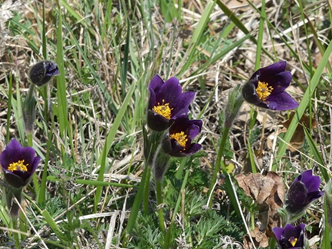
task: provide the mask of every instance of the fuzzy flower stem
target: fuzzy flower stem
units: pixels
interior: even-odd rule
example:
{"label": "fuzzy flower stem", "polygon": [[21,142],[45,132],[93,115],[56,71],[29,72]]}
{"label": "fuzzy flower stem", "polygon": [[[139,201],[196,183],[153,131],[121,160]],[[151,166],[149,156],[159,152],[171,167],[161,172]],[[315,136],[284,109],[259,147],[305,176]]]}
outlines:
{"label": "fuzzy flower stem", "polygon": [[34,84],[30,84],[28,93],[27,98],[32,98],[34,96],[34,92],[35,86]]}
{"label": "fuzzy flower stem", "polygon": [[34,84],[30,84],[29,90],[26,98],[24,102],[23,103],[22,110],[23,108],[23,117],[24,121],[25,131],[27,135],[28,141],[29,146],[32,146],[32,138],[33,128],[36,117],[36,100],[34,94],[35,85]]}
{"label": "fuzzy flower stem", "polygon": [[159,145],[153,159],[153,165],[152,165],[154,172],[154,176],[156,187],[156,195],[157,199],[158,211],[159,225],[162,232],[165,232],[163,208],[162,185],[164,173],[165,173],[168,166],[170,160],[170,156],[162,150],[162,145]]}
{"label": "fuzzy flower stem", "polygon": [[[239,208],[235,197],[236,195],[233,188],[232,189],[232,184],[230,180],[230,176],[227,171],[225,166],[221,159],[224,154],[224,150],[228,136],[230,129],[229,127],[224,127],[224,132],[223,130],[222,138],[220,143],[215,166],[210,185],[209,191],[208,194],[209,197],[214,190],[214,186],[217,179],[217,175],[221,168],[223,173],[225,176],[225,181],[226,191],[230,199],[232,205],[238,216],[239,217],[241,217],[240,209]],[[209,207],[211,207],[213,198],[210,198],[208,204]]]}
{"label": "fuzzy flower stem", "polygon": [[4,193],[5,193],[7,206],[10,214],[13,219],[13,220],[17,219],[19,211],[19,207],[15,200],[15,197],[20,204],[22,200],[22,188],[18,188],[18,189],[8,186],[7,188],[6,186]]}
{"label": "fuzzy flower stem", "polygon": [[[219,148],[217,156],[216,162],[213,173],[212,178],[210,184],[209,192],[208,197],[213,192],[215,183],[217,179],[217,175],[220,170],[221,166],[221,159],[224,152],[225,145],[227,140],[230,128],[229,127],[225,127],[223,132],[221,141],[219,145]],[[211,198],[208,205],[210,208],[212,205],[212,198]],[[226,168],[222,168],[223,173],[224,173],[228,174],[226,170]]]}

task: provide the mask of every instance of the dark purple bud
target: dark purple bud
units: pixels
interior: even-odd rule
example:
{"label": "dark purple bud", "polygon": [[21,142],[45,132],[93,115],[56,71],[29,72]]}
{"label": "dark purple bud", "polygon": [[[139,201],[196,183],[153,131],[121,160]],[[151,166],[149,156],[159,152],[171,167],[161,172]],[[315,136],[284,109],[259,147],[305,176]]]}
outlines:
{"label": "dark purple bud", "polygon": [[4,178],[5,182],[11,187],[16,189],[20,189],[28,184],[38,165],[40,160],[40,156],[35,156],[35,150],[31,147],[23,147],[16,139],[12,139],[9,143],[5,149],[0,155],[0,161],[2,169],[4,173]]}
{"label": "dark purple bud", "polygon": [[242,93],[243,97],[246,101],[259,107],[275,110],[283,111],[297,108],[299,104],[284,90],[289,86],[292,79],[292,75],[289,71],[285,71],[287,62],[283,61],[273,64],[267,67],[262,68],[256,71],[249,80],[242,88]]}
{"label": "dark purple bud", "polygon": [[182,157],[191,155],[195,153],[200,150],[202,146],[196,143],[192,143],[192,140],[200,133],[202,125],[202,120],[189,120],[187,116],[183,116],[176,119],[173,124],[169,129],[168,133],[165,137],[162,142],[162,147],[165,153],[175,157]]}
{"label": "dark purple bud", "polygon": [[150,129],[160,132],[165,130],[170,127],[176,118],[183,116],[188,114],[189,110],[188,106],[196,94],[193,92],[182,92],[182,88],[177,78],[173,77],[164,82],[157,74],[152,80],[149,85],[150,96],[149,100],[148,107],[147,123]]}
{"label": "dark purple bud", "polygon": [[312,176],[312,170],[307,170],[297,177],[291,185],[287,193],[285,205],[287,212],[294,215],[302,212],[308,207],[310,203],[324,195],[324,191],[319,191],[319,188],[321,181],[319,176]]}
{"label": "dark purple bud", "polygon": [[47,61],[41,61],[36,64],[30,69],[29,76],[32,83],[38,86],[41,86],[45,84],[54,76],[60,75],[59,74],[59,70],[57,64],[53,63],[55,62]]}
{"label": "dark purple bud", "polygon": [[297,248],[297,249],[304,248],[305,244],[305,236],[304,234],[305,224],[299,224],[298,226],[294,227],[290,224],[286,224],[285,228],[275,227],[272,229],[277,239],[280,249]]}

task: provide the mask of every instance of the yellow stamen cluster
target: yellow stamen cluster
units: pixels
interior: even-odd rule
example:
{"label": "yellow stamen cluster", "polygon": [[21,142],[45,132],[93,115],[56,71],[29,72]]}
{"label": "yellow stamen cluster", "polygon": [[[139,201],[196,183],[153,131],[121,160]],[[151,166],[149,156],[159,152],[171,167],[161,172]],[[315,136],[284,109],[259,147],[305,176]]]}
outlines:
{"label": "yellow stamen cluster", "polygon": [[258,81],[258,85],[256,89],[257,94],[260,100],[265,101],[266,101],[267,97],[270,95],[273,90],[273,87],[272,86],[268,86],[268,83]]}
{"label": "yellow stamen cluster", "polygon": [[171,134],[170,137],[171,139],[175,139],[178,143],[181,146],[185,148],[186,146],[187,140],[188,142],[187,136],[183,131],[179,133],[177,133]]}
{"label": "yellow stamen cluster", "polygon": [[15,171],[28,171],[28,164],[24,164],[24,160],[19,160],[18,162],[14,162],[9,165],[8,170],[12,172]]}
{"label": "yellow stamen cluster", "polygon": [[296,245],[297,239],[298,238],[291,237],[289,240],[289,241],[293,247]]}
{"label": "yellow stamen cluster", "polygon": [[153,107],[153,111],[161,115],[167,119],[171,119],[171,111],[174,109],[169,107],[169,103],[165,103],[165,100],[163,99],[161,104],[158,102],[157,106],[155,106]]}

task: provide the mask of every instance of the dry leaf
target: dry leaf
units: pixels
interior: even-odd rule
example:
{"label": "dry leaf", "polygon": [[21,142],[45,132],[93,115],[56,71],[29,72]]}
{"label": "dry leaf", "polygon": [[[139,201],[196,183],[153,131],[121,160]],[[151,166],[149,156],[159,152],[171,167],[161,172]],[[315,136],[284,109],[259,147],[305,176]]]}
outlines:
{"label": "dry leaf", "polygon": [[[268,238],[265,233],[260,231],[258,227],[254,227],[256,228],[254,230],[250,232],[250,234],[252,238],[256,248],[259,247],[267,247],[268,245]],[[247,234],[244,238],[244,248],[246,249],[250,249],[254,248],[250,239],[248,235]]]}
{"label": "dry leaf", "polygon": [[[254,201],[256,201],[259,213],[257,219],[257,220],[260,225],[255,228],[254,232],[255,240],[253,235],[253,237],[255,244],[258,243],[259,244],[254,246],[266,247],[267,246],[265,238],[272,237],[274,236],[272,230],[273,227],[281,225],[281,220],[277,210],[283,206],[283,202],[285,193],[285,189],[283,181],[281,177],[277,173],[273,172],[268,172],[266,176],[259,173],[255,174],[250,174],[246,176],[242,174],[235,177],[239,185],[244,191],[248,196],[252,197]],[[252,248],[252,243],[248,239],[246,248]]]}

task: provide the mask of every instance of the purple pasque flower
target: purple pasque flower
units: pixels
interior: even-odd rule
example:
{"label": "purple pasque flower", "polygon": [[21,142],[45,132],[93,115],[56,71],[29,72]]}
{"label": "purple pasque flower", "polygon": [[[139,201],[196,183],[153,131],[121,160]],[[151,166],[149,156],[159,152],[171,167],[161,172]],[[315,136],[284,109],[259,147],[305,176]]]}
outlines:
{"label": "purple pasque flower", "polygon": [[297,108],[299,104],[284,90],[289,86],[292,79],[292,75],[290,71],[285,71],[287,62],[281,61],[268,66],[263,68],[258,69],[252,76],[247,83],[243,86],[242,91],[243,98],[248,102],[257,106],[273,110],[277,110],[281,111],[293,109]]}
{"label": "purple pasque flower", "polygon": [[59,70],[57,64],[51,61],[42,61],[32,66],[29,73],[29,77],[32,83],[38,86],[41,86],[45,84],[54,76],[60,75]]}
{"label": "purple pasque flower", "polygon": [[319,188],[321,181],[319,176],[312,176],[312,169],[305,171],[294,180],[289,189],[287,194],[285,203],[286,207],[286,211],[287,211],[291,214],[298,214],[304,211],[310,203],[324,195],[325,191],[319,191]]}
{"label": "purple pasque flower", "polygon": [[17,189],[22,188],[28,184],[40,161],[40,157],[35,155],[35,150],[31,147],[23,147],[16,139],[12,139],[9,143],[4,151],[0,155],[0,161],[4,174],[4,180],[9,186]]}
{"label": "purple pasque flower", "polygon": [[277,239],[280,249],[297,248],[304,248],[305,238],[304,234],[305,224],[300,224],[295,227],[290,224],[286,224],[285,228],[275,227],[272,229]]}
{"label": "purple pasque flower", "polygon": [[188,106],[196,94],[193,92],[182,92],[182,88],[179,81],[176,77],[172,77],[165,82],[160,78],[157,74],[152,80],[149,85],[150,97],[148,105],[148,110],[147,123],[149,127],[153,130],[160,132],[166,130],[174,121],[177,118],[184,115],[187,115],[189,111]]}
{"label": "purple pasque flower", "polygon": [[168,133],[165,137],[162,142],[162,147],[165,153],[175,157],[182,157],[191,155],[195,153],[200,150],[202,146],[196,143],[192,143],[192,140],[200,133],[202,125],[202,120],[189,120],[187,116],[182,116],[177,118],[169,129]]}

